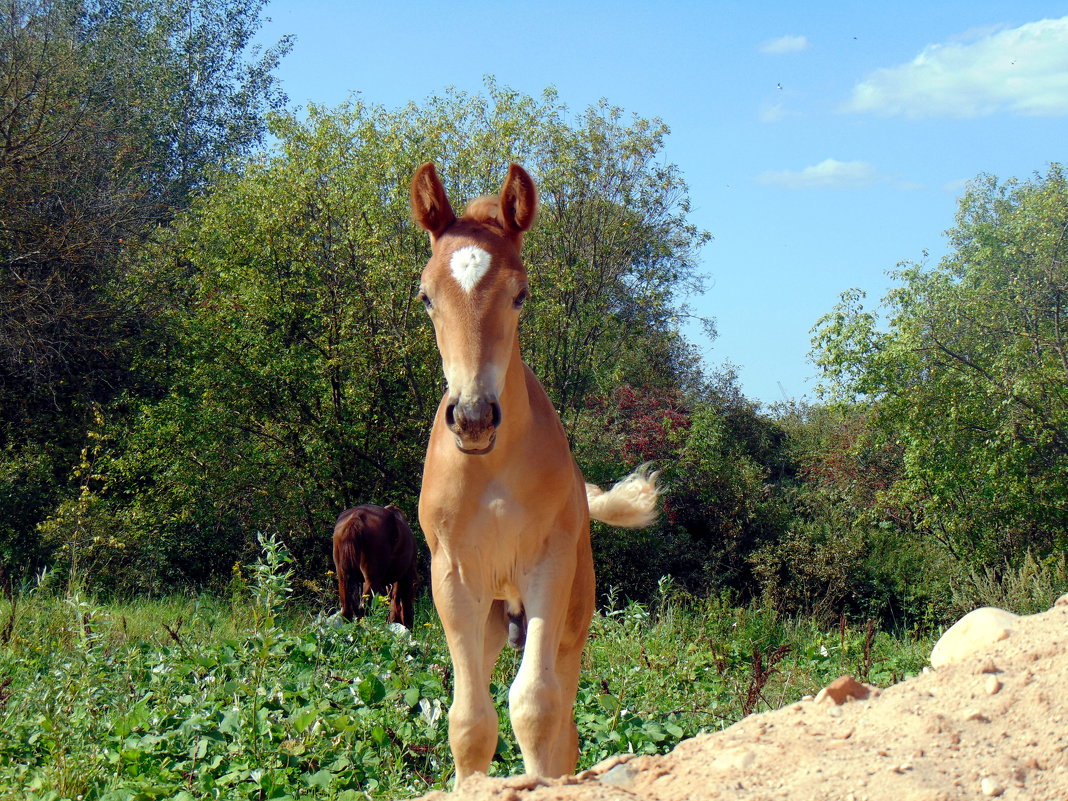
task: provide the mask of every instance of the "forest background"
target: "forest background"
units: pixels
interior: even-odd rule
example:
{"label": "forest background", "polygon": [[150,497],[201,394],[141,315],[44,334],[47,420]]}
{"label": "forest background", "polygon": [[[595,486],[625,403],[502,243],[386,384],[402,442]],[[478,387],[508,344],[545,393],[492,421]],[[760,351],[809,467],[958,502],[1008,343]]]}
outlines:
{"label": "forest background", "polygon": [[303,595],[330,604],[329,531],[338,512],[356,503],[397,503],[413,522],[429,423],[443,384],[431,331],[413,295],[429,246],[408,216],[407,185],[416,165],[433,159],[454,201],[496,191],[509,161],[526,165],[539,186],[543,208],[525,249],[533,291],[520,328],[524,354],[559,411],[579,464],[590,480],[606,484],[646,460],[663,470],[664,509],[657,526],[635,533],[594,527],[599,590],[648,600],[666,574],[692,595],[725,597],[822,619],[876,619],[886,626],[935,626],[982,602],[1032,612],[1068,583],[1068,357],[1065,328],[1068,183],[1059,164],[1025,181],[979,176],[962,195],[948,255],[936,265],[899,264],[893,290],[874,309],[848,288],[813,330],[812,357],[823,377],[820,401],[764,407],[747,399],[733,372],[711,370],[680,333],[702,279],[697,249],[710,235],[688,220],[688,189],[681,169],[663,159],[667,126],[602,103],[581,111],[566,108],[551,87],[535,98],[488,80],[480,93],[451,91],[395,109],[353,100],[334,108],[287,109],[274,73],[289,41],[260,52],[252,46],[265,4],[257,0],[11,0],[0,13],[0,205],[0,562],[8,588],[26,585],[47,568],[73,585],[118,597],[220,588],[259,553],[258,536],[278,535],[291,553]]}

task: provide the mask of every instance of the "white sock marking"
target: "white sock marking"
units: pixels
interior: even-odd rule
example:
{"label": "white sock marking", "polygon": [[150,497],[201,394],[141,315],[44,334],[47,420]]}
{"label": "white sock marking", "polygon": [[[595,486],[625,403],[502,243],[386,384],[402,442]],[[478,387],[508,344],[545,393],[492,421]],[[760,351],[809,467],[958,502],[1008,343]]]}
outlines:
{"label": "white sock marking", "polygon": [[465,292],[470,293],[490,268],[491,260],[491,255],[483,249],[473,245],[469,245],[455,250],[450,259],[450,266],[453,275]]}

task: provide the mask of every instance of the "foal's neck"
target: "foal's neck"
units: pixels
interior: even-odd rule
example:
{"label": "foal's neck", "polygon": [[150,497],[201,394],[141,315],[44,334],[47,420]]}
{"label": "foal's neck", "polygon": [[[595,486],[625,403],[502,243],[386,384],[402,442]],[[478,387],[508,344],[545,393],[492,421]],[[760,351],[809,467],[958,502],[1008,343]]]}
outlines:
{"label": "foal's neck", "polygon": [[507,415],[513,426],[526,425],[530,422],[533,402],[528,385],[528,370],[522,359],[517,335],[507,369],[503,393],[500,400],[502,415]]}

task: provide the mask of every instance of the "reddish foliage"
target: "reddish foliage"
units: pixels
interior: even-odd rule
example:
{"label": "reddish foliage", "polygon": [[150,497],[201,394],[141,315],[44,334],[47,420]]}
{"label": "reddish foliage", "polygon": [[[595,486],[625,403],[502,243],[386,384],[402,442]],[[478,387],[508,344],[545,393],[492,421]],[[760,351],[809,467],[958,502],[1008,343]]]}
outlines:
{"label": "reddish foliage", "polygon": [[[651,461],[664,465],[672,461],[691,423],[690,413],[678,391],[662,389],[637,389],[629,385],[621,385],[609,395],[594,396],[587,401],[587,407],[602,416],[607,430],[615,435],[615,460],[631,466]],[[678,514],[669,497],[665,496],[662,501],[665,517],[672,524],[678,524]]]}
{"label": "reddish foliage", "polygon": [[860,417],[843,421],[825,444],[801,470],[803,477],[817,486],[820,490],[846,499],[858,509],[870,509],[878,503],[880,494],[889,489],[900,474],[900,453],[894,447],[874,444],[867,439],[867,419]]}
{"label": "reddish foliage", "polygon": [[679,393],[673,390],[649,389],[638,390],[628,385],[623,385],[615,389],[611,398],[600,397],[591,401],[591,406],[600,410],[604,413],[610,427],[619,432],[620,454],[624,462],[631,465],[651,461],[668,459],[678,446],[678,434],[689,429],[691,420]]}

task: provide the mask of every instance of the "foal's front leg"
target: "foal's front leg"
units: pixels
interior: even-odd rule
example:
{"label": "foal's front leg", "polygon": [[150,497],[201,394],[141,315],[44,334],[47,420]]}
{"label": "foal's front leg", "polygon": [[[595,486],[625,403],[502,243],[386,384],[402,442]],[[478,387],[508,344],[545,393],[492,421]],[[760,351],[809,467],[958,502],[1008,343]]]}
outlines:
{"label": "foal's front leg", "polygon": [[[450,747],[455,760],[457,788],[471,773],[487,773],[498,739],[498,719],[489,691],[489,683],[494,659],[503,644],[506,634],[503,616],[490,598],[487,590],[472,585],[470,576],[464,576],[457,564],[442,564],[442,560],[435,560],[432,566],[432,586],[435,605],[444,627],[454,671],[454,699],[449,711],[449,735]],[[499,614],[490,614],[495,608]]]}

